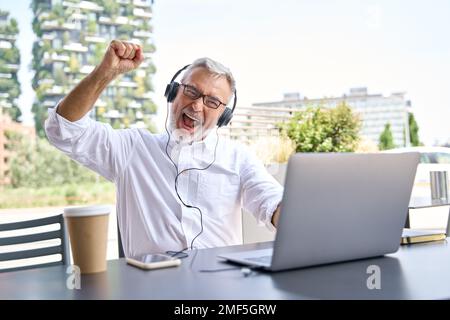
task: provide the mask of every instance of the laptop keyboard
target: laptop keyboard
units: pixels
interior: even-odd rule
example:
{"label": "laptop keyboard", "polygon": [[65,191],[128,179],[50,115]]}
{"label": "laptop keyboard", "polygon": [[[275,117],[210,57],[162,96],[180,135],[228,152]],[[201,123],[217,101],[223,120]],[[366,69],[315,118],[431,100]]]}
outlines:
{"label": "laptop keyboard", "polygon": [[247,258],[244,260],[250,260],[248,261],[256,262],[262,264],[270,265],[271,264],[272,256],[270,255],[266,255],[268,256],[264,256],[256,257]]}

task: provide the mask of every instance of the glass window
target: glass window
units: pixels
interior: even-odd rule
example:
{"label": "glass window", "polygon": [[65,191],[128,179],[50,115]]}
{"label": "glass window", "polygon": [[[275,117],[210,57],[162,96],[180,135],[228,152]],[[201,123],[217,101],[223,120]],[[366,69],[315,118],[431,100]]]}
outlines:
{"label": "glass window", "polygon": [[56,49],[61,49],[62,47],[62,42],[60,38],[57,38],[53,39],[53,48]]}
{"label": "glass window", "polygon": [[420,163],[432,163],[430,158],[429,155],[430,154],[422,153],[420,156]]}
{"label": "glass window", "polygon": [[436,156],[436,162],[439,163],[446,164],[450,164],[450,154],[444,153],[437,153]]}

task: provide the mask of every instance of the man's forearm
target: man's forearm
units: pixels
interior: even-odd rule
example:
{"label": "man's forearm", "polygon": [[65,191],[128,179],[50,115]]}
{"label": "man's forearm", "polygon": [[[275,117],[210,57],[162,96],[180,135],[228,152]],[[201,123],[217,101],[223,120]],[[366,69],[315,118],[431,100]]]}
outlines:
{"label": "man's forearm", "polygon": [[103,91],[114,78],[114,76],[97,68],[95,68],[92,72],[81,81],[60,103],[58,108],[57,113],[69,121],[76,121],[82,118],[85,114],[89,112]]}
{"label": "man's forearm", "polygon": [[272,216],[272,220],[271,221],[273,226],[276,227],[277,227],[280,213],[280,205],[282,204],[279,204],[276,209]]}
{"label": "man's forearm", "polygon": [[89,112],[103,91],[116,76],[135,69],[143,62],[144,58],[141,47],[135,44],[118,40],[112,40],[101,63],[86,77],[61,101],[57,110],[58,114],[70,121],[76,121],[80,119]]}

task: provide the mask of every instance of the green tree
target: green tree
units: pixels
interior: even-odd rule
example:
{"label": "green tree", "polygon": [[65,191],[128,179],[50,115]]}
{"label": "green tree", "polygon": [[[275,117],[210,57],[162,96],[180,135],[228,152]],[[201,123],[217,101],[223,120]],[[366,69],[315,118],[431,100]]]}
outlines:
{"label": "green tree", "polygon": [[410,142],[412,146],[419,146],[420,144],[419,136],[418,131],[419,133],[419,128],[413,113],[409,113],[408,115],[409,129]]}
{"label": "green tree", "polygon": [[7,132],[7,149],[11,152],[10,173],[11,183],[14,188],[21,187],[25,187],[38,188],[50,186],[58,186],[68,184],[78,184],[86,182],[94,182],[98,179],[96,174],[72,160],[64,154],[49,144],[47,140],[43,138],[39,138],[35,141],[30,141],[23,136],[19,134],[11,132]]}
{"label": "green tree", "polygon": [[356,149],[359,139],[359,132],[361,125],[361,121],[358,115],[354,114],[349,106],[344,103],[335,108],[313,107],[309,107],[302,111],[296,112],[290,121],[284,124],[279,125],[281,132],[292,140],[295,144],[296,152],[351,152]]}
{"label": "green tree", "polygon": [[44,124],[47,114],[46,110],[45,110],[39,102],[34,102],[32,106],[32,111],[34,115],[33,118],[34,118],[36,133],[37,133],[39,137],[45,137]]}
{"label": "green tree", "polygon": [[383,131],[380,136],[379,141],[379,149],[382,150],[386,150],[395,148],[394,140],[393,137],[392,132],[390,128],[391,127],[390,123],[387,123]]}

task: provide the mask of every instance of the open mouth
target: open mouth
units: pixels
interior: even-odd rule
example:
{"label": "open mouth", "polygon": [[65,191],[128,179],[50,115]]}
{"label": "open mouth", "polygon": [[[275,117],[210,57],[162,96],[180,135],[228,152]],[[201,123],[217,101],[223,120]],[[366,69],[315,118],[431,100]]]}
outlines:
{"label": "open mouth", "polygon": [[191,115],[190,115],[184,111],[182,115],[182,127],[190,132],[194,131],[195,126],[197,126],[201,123],[200,120],[195,117]]}

